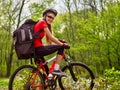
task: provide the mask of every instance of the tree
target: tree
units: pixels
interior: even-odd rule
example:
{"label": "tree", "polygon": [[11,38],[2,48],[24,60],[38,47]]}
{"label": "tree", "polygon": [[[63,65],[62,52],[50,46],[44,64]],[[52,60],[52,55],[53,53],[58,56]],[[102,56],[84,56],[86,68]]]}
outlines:
{"label": "tree", "polygon": [[[78,3],[82,3],[82,1],[74,0],[74,2],[73,4],[73,0],[64,0],[64,5],[67,7],[64,7],[64,10],[66,10],[66,13],[60,15],[56,21],[58,25],[63,26],[64,26],[63,30],[60,30],[63,32],[57,32],[62,35],[58,36],[61,37],[69,41],[70,45],[71,43],[70,55],[73,59],[74,60],[78,60],[88,64],[95,72],[103,73],[104,69],[106,68],[110,68],[114,66],[118,68],[119,68],[119,57],[120,53],[118,52],[119,50],[119,27],[119,22],[118,24],[119,18],[119,14],[116,12],[119,12],[119,2],[113,2],[112,0],[109,2],[105,1],[101,1],[101,5],[99,13],[95,14],[93,10],[91,13],[91,9],[83,8],[82,10],[79,8],[77,6]],[[75,4],[76,9],[72,9]],[[58,30],[61,29],[60,27],[56,29]],[[89,3],[89,1],[86,1],[86,3]],[[89,7],[89,4],[85,4],[83,5],[88,5]],[[86,10],[86,12],[83,11]],[[59,24],[62,23],[61,25]]]}
{"label": "tree", "polygon": [[[6,0],[3,1],[1,1],[1,7],[2,5],[1,12],[2,13],[1,16],[2,17],[0,21],[2,21],[1,30],[7,33],[9,33],[5,36],[4,36],[6,41],[8,42],[4,43],[4,46],[7,46],[2,48],[2,53],[0,54],[4,55],[4,58],[1,58],[4,60],[5,58],[7,68],[6,71],[7,73],[6,74],[7,78],[10,74],[12,65],[13,58],[12,60],[13,56],[13,47],[12,34],[13,30],[19,26],[21,21],[22,21],[21,17],[24,17],[20,14],[22,14],[23,7],[25,3],[28,3],[27,0],[25,1],[26,0],[18,1],[8,0],[10,1]],[[4,50],[7,52],[6,54],[4,51]]]}
{"label": "tree", "polygon": [[[0,56],[2,56],[2,58],[0,58],[1,70],[0,75],[2,74],[3,76],[7,76],[8,77],[10,75],[12,67],[14,68],[17,66],[15,65],[20,65],[20,60],[18,64],[17,57],[14,54],[14,49],[13,44],[12,33],[16,28],[20,26],[23,21],[27,18],[31,18],[31,17],[33,13],[31,15],[29,8],[30,6],[34,4],[34,5],[36,4],[29,1],[31,0],[11,0],[7,1],[9,0],[3,0],[5,1],[1,1],[0,6],[1,4],[0,13],[0,17],[1,15],[0,21],[2,24],[0,26],[0,35],[1,33],[0,40],[1,38],[0,43],[1,43],[0,46]],[[36,9],[39,10],[41,7],[41,11],[43,9],[45,9],[46,5],[50,5],[46,3],[53,1],[51,0],[46,0],[48,1],[38,2],[38,6],[40,6]],[[4,75],[2,73],[2,71],[2,70],[6,71],[6,74],[4,73]],[[37,17],[37,21],[38,19],[40,17]],[[1,41],[4,39],[5,39],[5,41]],[[4,67],[4,69],[1,68]],[[16,62],[17,62],[17,63],[13,63]],[[13,57],[14,55],[15,57]],[[12,59],[14,58],[14,60]],[[39,11],[38,12],[39,14]],[[2,35],[3,34],[5,35]],[[6,70],[5,69],[6,67]]]}

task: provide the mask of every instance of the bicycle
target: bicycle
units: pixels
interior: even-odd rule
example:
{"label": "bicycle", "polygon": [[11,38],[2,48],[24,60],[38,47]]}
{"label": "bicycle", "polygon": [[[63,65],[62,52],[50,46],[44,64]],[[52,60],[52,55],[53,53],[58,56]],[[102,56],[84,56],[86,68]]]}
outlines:
{"label": "bicycle", "polygon": [[[54,75],[50,80],[48,77],[48,71],[46,71],[45,66],[46,65],[49,63],[54,61],[55,59],[55,57],[52,58],[43,63],[41,60],[36,60],[35,62],[37,67],[36,67],[32,65],[26,65],[22,66],[15,70],[15,71],[11,76],[9,82],[9,90],[49,90],[55,90],[59,84],[60,90],[92,90],[94,86],[94,81],[95,77],[91,69],[86,65],[80,62],[71,62],[69,58],[65,55],[63,57],[66,64],[61,70],[65,72],[66,72],[67,76],[66,77],[62,76]],[[58,79],[58,84],[57,82]]]}

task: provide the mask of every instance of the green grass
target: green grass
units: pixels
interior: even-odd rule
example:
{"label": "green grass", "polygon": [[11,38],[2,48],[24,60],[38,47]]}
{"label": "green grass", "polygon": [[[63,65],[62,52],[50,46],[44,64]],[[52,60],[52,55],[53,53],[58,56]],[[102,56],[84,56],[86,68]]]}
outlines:
{"label": "green grass", "polygon": [[[3,88],[4,88],[4,90],[7,90],[8,84],[9,79],[7,78],[0,78],[0,90]],[[5,88],[6,88],[7,89],[5,89]]]}

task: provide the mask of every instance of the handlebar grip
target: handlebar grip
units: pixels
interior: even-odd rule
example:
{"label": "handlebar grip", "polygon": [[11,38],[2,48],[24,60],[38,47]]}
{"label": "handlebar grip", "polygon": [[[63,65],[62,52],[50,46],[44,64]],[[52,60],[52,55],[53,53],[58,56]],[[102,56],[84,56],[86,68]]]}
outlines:
{"label": "handlebar grip", "polygon": [[64,40],[59,39],[60,42],[65,43],[67,42]]}
{"label": "handlebar grip", "polygon": [[70,49],[70,46],[64,43],[63,42],[63,47],[66,49]]}
{"label": "handlebar grip", "polygon": [[66,49],[70,49],[70,47],[65,40],[63,40],[59,39],[59,41],[63,43],[63,47]]}

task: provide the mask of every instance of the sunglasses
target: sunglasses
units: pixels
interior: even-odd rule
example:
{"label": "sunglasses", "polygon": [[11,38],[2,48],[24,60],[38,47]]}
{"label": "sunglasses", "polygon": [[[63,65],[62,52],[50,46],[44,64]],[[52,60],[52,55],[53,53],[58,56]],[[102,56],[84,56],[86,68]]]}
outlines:
{"label": "sunglasses", "polygon": [[50,16],[46,16],[49,18],[54,20],[54,17]]}

